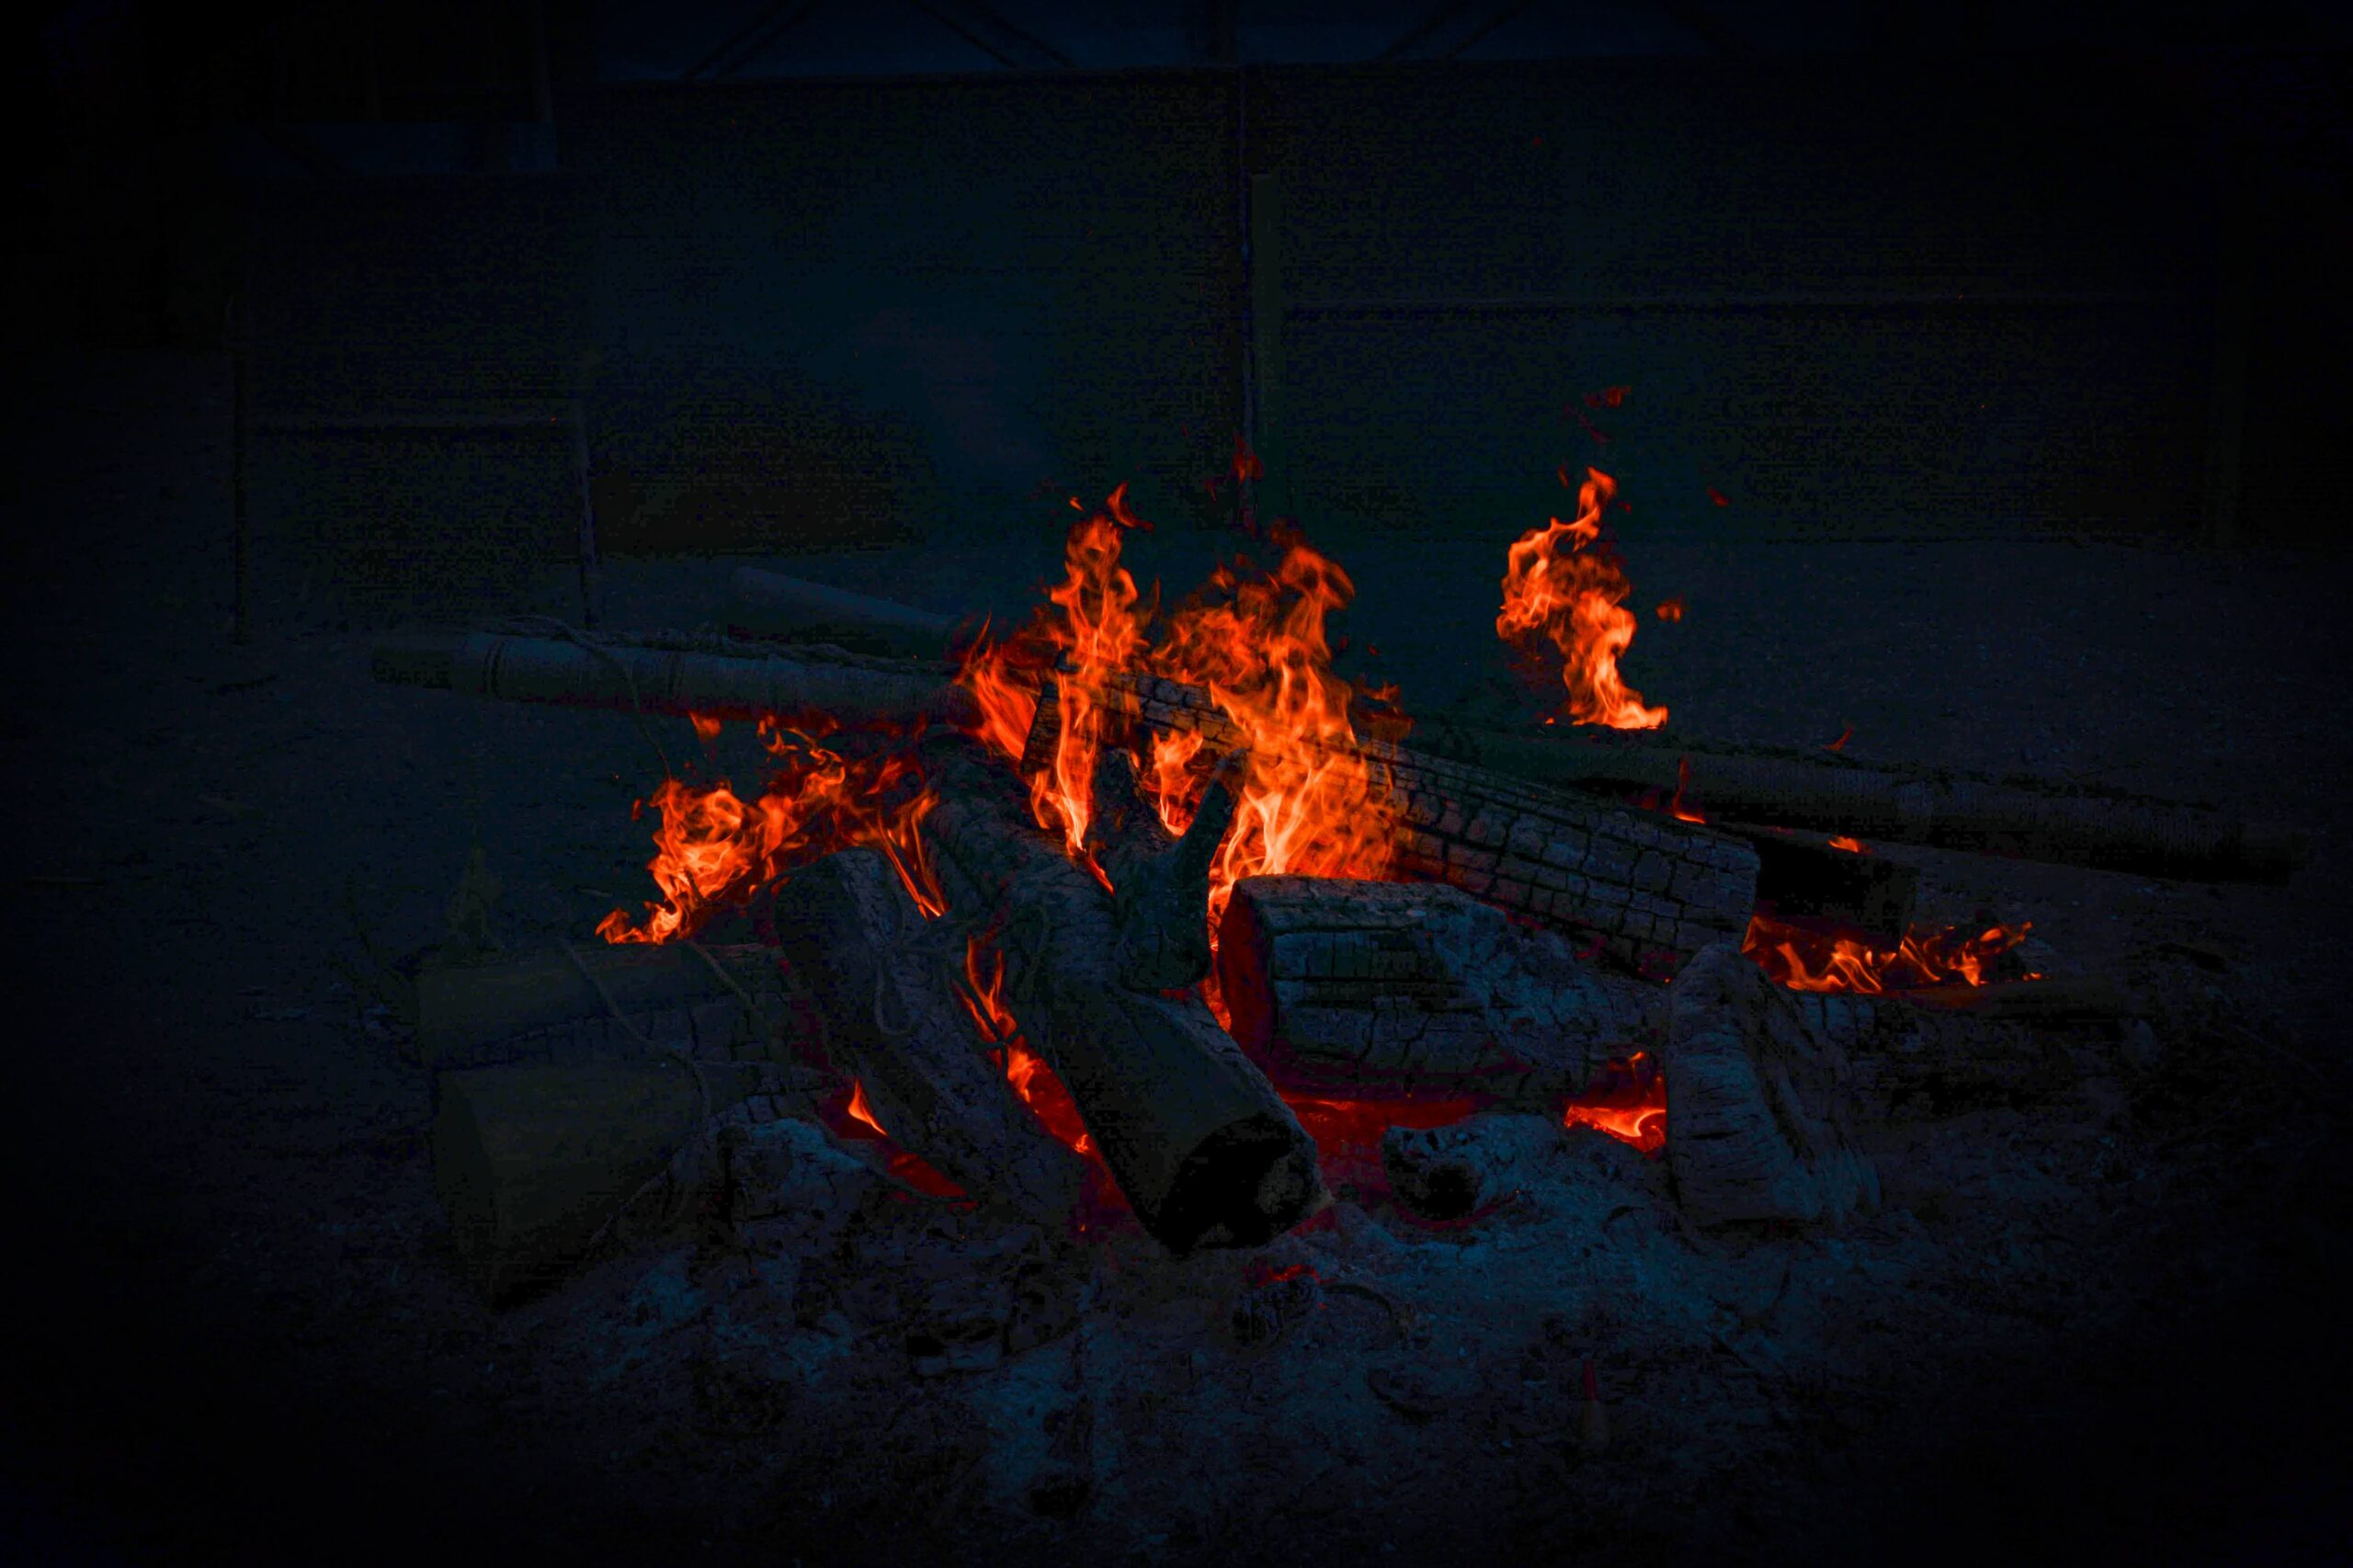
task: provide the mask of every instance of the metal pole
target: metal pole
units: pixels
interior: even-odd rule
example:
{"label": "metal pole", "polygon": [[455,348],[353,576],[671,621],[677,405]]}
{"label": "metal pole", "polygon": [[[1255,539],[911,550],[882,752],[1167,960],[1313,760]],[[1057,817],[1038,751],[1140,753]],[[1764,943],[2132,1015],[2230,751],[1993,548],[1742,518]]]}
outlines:
{"label": "metal pole", "polygon": [[232,295],[223,313],[230,358],[232,386],[231,494],[233,514],[233,642],[246,645],[250,637],[250,521],[247,491],[247,457],[251,428],[251,394],[243,291]]}

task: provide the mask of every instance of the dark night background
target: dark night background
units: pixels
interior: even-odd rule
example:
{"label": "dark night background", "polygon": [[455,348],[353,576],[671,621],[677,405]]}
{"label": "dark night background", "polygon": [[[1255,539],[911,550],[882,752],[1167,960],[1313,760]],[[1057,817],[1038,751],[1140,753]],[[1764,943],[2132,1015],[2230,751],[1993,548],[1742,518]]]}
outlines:
{"label": "dark night background", "polygon": [[[502,881],[497,935],[520,949],[641,896],[644,839],[627,813],[655,766],[628,722],[373,686],[367,650],[381,628],[578,612],[576,410],[615,627],[695,626],[746,560],[943,610],[1018,611],[1055,565],[1067,502],[1130,482],[1141,569],[1180,589],[1241,540],[1205,485],[1245,430],[1268,465],[1260,506],[1290,515],[1358,580],[1348,627],[1416,710],[1465,700],[1498,665],[1491,621],[1505,546],[1560,505],[1560,464],[1609,469],[1633,508],[1617,526],[1640,604],[1679,594],[1682,623],[1644,622],[1628,674],[1694,733],[1797,744],[1854,730],[1872,756],[2095,777],[2308,826],[2313,861],[2290,888],[2220,888],[1924,856],[2074,958],[2126,971],[2168,942],[2214,968],[2244,1042],[2135,1086],[2112,1131],[2133,1170],[2075,1208],[2076,1259],[2023,1315],[1892,1322],[1870,1370],[1708,1499],[1658,1502],[1623,1474],[1566,1502],[1574,1527],[1518,1534],[1487,1450],[1428,1427],[1414,1486],[1304,1525],[1279,1501],[1224,1545],[1163,1535],[1154,1557],[1539,1558],[1933,1560],[1969,1547],[2014,1558],[2310,1562],[2348,1556],[2345,1351],[2332,1265],[2346,1238],[2341,945],[2353,927],[2344,723],[2353,357],[2353,31],[2324,5],[1682,3],[600,3],[176,6],[91,0],[40,8],[7,55],[19,130],[1,294],[16,403],[6,472],[14,1030],[0,1550],[19,1562],[355,1562],[494,1551],[516,1561],[993,1560],[987,1528],[925,1514],[894,1436],[803,1446],[782,1477],[748,1457],[767,1439],[670,1430],[526,1347],[451,1277],[425,1158],[426,1085],[357,1016],[358,927],[392,950],[431,942],[472,848]],[[244,639],[232,553],[233,340],[246,365]],[[1119,1556],[1102,1519],[1018,1542],[1021,1554]],[[1237,1446],[1227,1486],[1290,1499],[1301,1484]],[[720,1525],[709,1503],[740,1471],[762,1502]],[[1995,1210],[1955,1247],[2008,1245]]]}

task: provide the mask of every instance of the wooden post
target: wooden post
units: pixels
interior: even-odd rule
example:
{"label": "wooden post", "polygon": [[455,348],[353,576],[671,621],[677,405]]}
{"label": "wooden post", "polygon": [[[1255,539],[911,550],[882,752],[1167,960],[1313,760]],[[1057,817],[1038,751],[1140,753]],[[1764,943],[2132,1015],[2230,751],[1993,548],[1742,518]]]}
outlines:
{"label": "wooden post", "polygon": [[1283,429],[1283,305],[1280,266],[1281,197],[1279,177],[1271,173],[1250,176],[1248,217],[1251,328],[1248,384],[1254,392],[1255,423],[1250,438],[1265,470],[1257,499],[1261,514],[1294,517],[1290,452]]}

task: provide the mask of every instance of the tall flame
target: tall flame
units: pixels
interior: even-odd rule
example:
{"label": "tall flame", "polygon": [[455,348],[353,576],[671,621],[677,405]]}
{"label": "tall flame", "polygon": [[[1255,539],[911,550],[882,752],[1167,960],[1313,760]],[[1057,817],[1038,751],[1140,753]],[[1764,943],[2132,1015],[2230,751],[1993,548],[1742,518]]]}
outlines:
{"label": "tall flame", "polygon": [[1028,1047],[1004,998],[1005,960],[983,931],[968,937],[964,968],[968,989],[958,994],[983,1040],[1000,1048],[991,1055],[999,1062],[1013,1090],[1051,1135],[1079,1154],[1092,1155],[1096,1150],[1074,1098],[1045,1062]]}
{"label": "tall flame", "polygon": [[1158,591],[1142,592],[1120,559],[1124,531],[1145,527],[1126,509],[1123,486],[1101,511],[1074,522],[1066,540],[1064,576],[1028,624],[1002,642],[976,647],[958,677],[980,702],[982,738],[1007,757],[1020,757],[1045,673],[1057,668],[1060,733],[1051,762],[1030,779],[1032,816],[1094,874],[1104,876],[1086,848],[1095,765],[1107,745],[1138,748],[1139,788],[1172,832],[1181,832],[1199,801],[1202,737],[1188,733],[1143,737],[1129,733],[1114,677],[1145,673],[1204,687],[1245,743],[1234,824],[1212,865],[1209,916],[1211,936],[1236,880],[1263,872],[1378,878],[1391,870],[1400,814],[1383,769],[1358,751],[1352,708],[1363,695],[1333,672],[1325,622],[1355,592],[1345,572],[1291,531],[1276,535],[1282,555],[1271,572],[1238,558],[1164,618],[1156,613]]}
{"label": "tall flame", "polygon": [[865,844],[881,849],[925,915],[937,917],[947,907],[917,829],[937,800],[912,758],[901,753],[848,759],[770,720],[762,721],[761,734],[778,767],[760,796],[747,802],[723,780],[705,786],[668,778],[631,811],[635,817],[650,803],[661,815],[649,869],[662,894],[638,923],[614,909],[597,926],[597,933],[611,943],[663,943],[692,935],[720,908],[745,901],[806,864],[838,848]]}
{"label": "tall flame", "polygon": [[1648,706],[1620,677],[1617,663],[1634,637],[1639,620],[1622,606],[1632,588],[1613,551],[1598,546],[1602,514],[1615,494],[1615,481],[1598,470],[1588,468],[1578,491],[1578,513],[1572,522],[1552,517],[1546,528],[1526,533],[1509,548],[1496,635],[1530,654],[1546,639],[1563,659],[1564,710],[1571,722],[1624,729],[1654,729],[1666,722],[1667,708]]}

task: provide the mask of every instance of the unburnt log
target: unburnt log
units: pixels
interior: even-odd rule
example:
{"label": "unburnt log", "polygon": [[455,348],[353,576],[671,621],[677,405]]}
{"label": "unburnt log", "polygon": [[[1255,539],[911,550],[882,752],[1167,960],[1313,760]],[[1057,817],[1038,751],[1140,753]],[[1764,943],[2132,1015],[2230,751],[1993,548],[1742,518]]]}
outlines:
{"label": "unburnt log", "polygon": [[1120,983],[1113,965],[1117,941],[1108,894],[1018,813],[1018,790],[961,745],[935,739],[927,744],[943,797],[924,825],[952,912],[962,917],[1000,919],[1008,1004],[1026,1038],[1069,1090],[1094,1143],[1147,1232],[1177,1253],[1200,1245],[1256,1245],[1303,1220],[1324,1201],[1313,1143],[1271,1085],[1199,1000],[1140,993]]}
{"label": "unburnt log", "polygon": [[611,946],[594,942],[527,954],[492,963],[429,970],[416,979],[416,1051],[425,1066],[438,1069],[524,1062],[571,1064],[598,1059],[640,1058],[675,1049],[704,1060],[775,1058],[790,1053],[789,1013],[775,955],[756,945],[699,949],[686,944]]}
{"label": "unburnt log", "polygon": [[604,1235],[622,1211],[657,1194],[663,1219],[673,1217],[667,1200],[695,1185],[673,1171],[673,1162],[706,1125],[751,1097],[775,1092],[775,1070],[759,1063],[704,1065],[663,1059],[559,1066],[524,1065],[457,1070],[439,1074],[430,1136],[435,1182],[462,1267],[493,1300],[556,1278]]}
{"label": "unburnt log", "polygon": [[771,715],[822,713],[847,727],[906,726],[920,722],[971,724],[979,715],[969,693],[952,684],[938,665],[869,658],[809,647],[788,655],[771,647],[721,639],[628,639],[613,635],[563,638],[484,633],[387,635],[374,645],[373,672],[377,681],[449,690],[496,699],[666,715],[694,714],[752,722]]}
{"label": "unburnt log", "polygon": [[946,658],[961,625],[955,618],[925,611],[903,604],[746,566],[733,575],[728,626],[734,634],[795,642],[827,643],[858,653],[935,660]]}
{"label": "unburnt log", "polygon": [[1207,920],[1210,869],[1235,812],[1233,781],[1239,774],[1239,758],[1222,765],[1211,777],[1182,836],[1169,835],[1157,812],[1138,791],[1132,759],[1124,752],[1106,751],[1097,769],[1089,835],[1098,863],[1113,884],[1114,968],[1122,984],[1140,991],[1169,991],[1196,983],[1209,974],[1211,960]]}
{"label": "unburnt log", "polygon": [[1561,1149],[1566,1131],[1559,1118],[1537,1115],[1481,1114],[1452,1125],[1425,1130],[1393,1126],[1383,1136],[1381,1158],[1393,1195],[1404,1207],[1426,1219],[1443,1221],[1465,1218],[1511,1197]]}
{"label": "unburnt log", "polygon": [[1732,943],[1709,948],[1687,964],[1668,989],[1662,1069],[1667,1091],[1667,1156],[1681,1208],[1699,1223],[1752,1221],[1837,1221],[1879,1201],[1876,1172],[1854,1143],[1849,1129],[1856,1087],[1847,1051],[1836,1039],[1810,1025],[1795,998],[1772,982]]}
{"label": "unburnt log", "polygon": [[[1358,747],[1384,778],[1401,813],[1396,869],[1412,880],[1442,882],[1554,929],[1628,965],[1665,974],[1709,943],[1743,934],[1755,909],[1757,865],[1755,849],[1736,838],[1655,813],[1602,802],[1576,791],[1546,788],[1464,763],[1432,757],[1386,742],[1365,738]],[[1145,733],[1199,733],[1213,756],[1240,750],[1245,739],[1203,690],[1154,676],[1119,676],[1110,696]],[[1058,704],[1040,701],[1025,754],[1025,767],[1051,755],[1059,723]]]}
{"label": "unburnt log", "polygon": [[1078,1157],[1047,1134],[986,1054],[987,1047],[953,988],[963,949],[953,929],[929,928],[886,859],[873,848],[851,848],[826,857],[795,874],[775,895],[776,927],[786,956],[811,998],[832,1060],[861,1083],[877,1120],[894,1142],[931,1164],[976,1199],[1000,1200],[1033,1222],[1059,1226],[1080,1195],[1085,1168]]}
{"label": "unburnt log", "polygon": [[1501,912],[1448,886],[1286,877],[1244,878],[1233,890],[1220,927],[1219,978],[1235,1040],[1285,1086],[1304,1093],[1404,1097],[1472,1095],[1531,1108],[1585,1090],[1606,1062],[1641,1048],[1655,1022],[1661,989],[1585,960],[1558,932],[1516,924]]}

